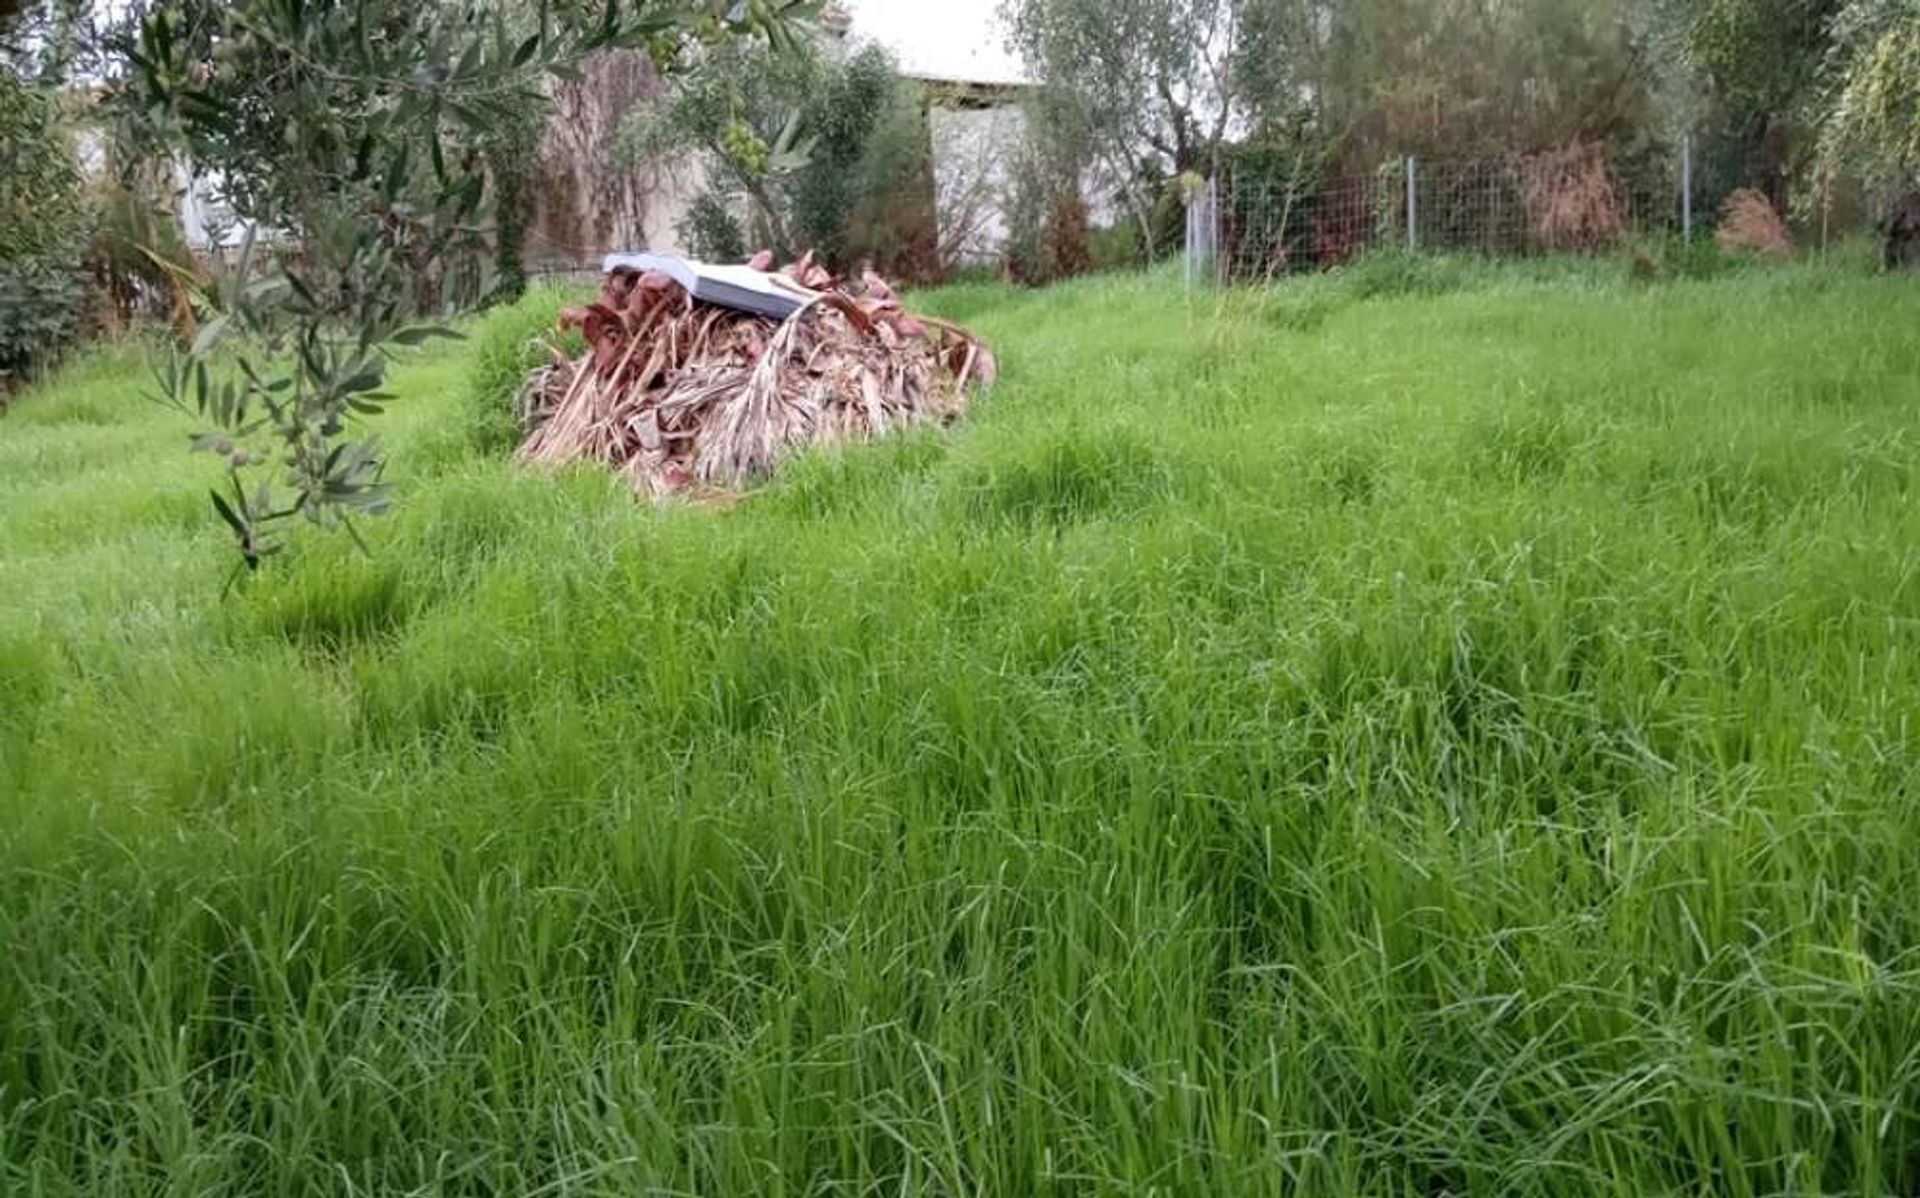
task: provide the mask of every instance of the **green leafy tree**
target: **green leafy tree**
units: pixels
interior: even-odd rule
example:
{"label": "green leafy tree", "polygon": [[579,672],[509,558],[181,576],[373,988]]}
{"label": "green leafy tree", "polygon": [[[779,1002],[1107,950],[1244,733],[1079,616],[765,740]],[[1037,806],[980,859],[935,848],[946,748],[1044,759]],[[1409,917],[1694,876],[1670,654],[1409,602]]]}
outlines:
{"label": "green leafy tree", "polygon": [[1831,31],[1845,0],[1652,0],[1654,17],[1671,57],[1689,73],[1698,97],[1688,125],[1695,137],[1696,177],[1718,178],[1721,192],[1729,186],[1758,186],[1778,208],[1791,203],[1796,183],[1804,183],[1816,155],[1818,130],[1826,118],[1831,98],[1822,76],[1831,52]]}
{"label": "green leafy tree", "polygon": [[92,44],[91,6],[82,0],[0,0],[0,396],[45,366],[79,331],[86,298],[83,269],[91,223],[62,90],[63,85]]}
{"label": "green leafy tree", "polygon": [[1007,8],[1014,44],[1062,104],[1070,104],[1097,154],[1132,172],[1155,158],[1164,176],[1210,166],[1244,106],[1234,69],[1240,43],[1242,4],[1232,0],[1014,0]]}
{"label": "green leafy tree", "polygon": [[716,212],[729,211],[742,199],[747,213],[741,239],[791,254],[797,241],[789,198],[797,174],[807,165],[814,143],[805,128],[809,100],[823,89],[832,67],[816,44],[783,56],[747,42],[713,47],[694,56],[671,80],[666,93],[654,102],[640,105],[625,119],[619,139],[625,161],[670,160],[696,154],[707,175],[707,205],[694,215],[707,222],[709,240],[726,240]]}
{"label": "green leafy tree", "polygon": [[1828,61],[1830,99],[1823,130],[1823,144],[1829,169],[1851,166],[1880,184],[1899,191],[1913,188],[1920,171],[1920,0],[1852,0],[1835,19]]}
{"label": "green leafy tree", "polygon": [[1736,122],[1761,128],[1802,114],[1816,97],[1830,26],[1842,7],[1842,0],[1686,0],[1676,3],[1685,53]]}
{"label": "green leafy tree", "polygon": [[691,201],[678,231],[695,256],[710,262],[737,262],[745,260],[752,251],[747,249],[746,234],[723,194],[710,188],[701,192]]}
{"label": "green leafy tree", "polygon": [[884,50],[870,46],[842,61],[816,42],[783,54],[753,43],[735,43],[700,51],[670,82],[665,95],[631,113],[622,131],[623,154],[629,162],[698,155],[708,182],[681,231],[699,254],[720,258],[737,256],[736,246],[766,247],[788,257],[813,249],[830,263],[847,267],[866,257],[892,266],[904,252],[889,223],[901,211],[931,219],[931,200],[922,187],[928,147],[918,97]]}
{"label": "green leafy tree", "polygon": [[1404,154],[1450,157],[1544,149],[1582,140],[1632,148],[1649,128],[1653,96],[1637,0],[1074,0],[1009,0],[1014,44],[1042,80],[1034,123],[1052,143],[1084,146],[1099,177],[1140,221],[1149,245],[1167,230],[1147,215],[1167,200],[1173,180],[1216,170],[1231,156],[1238,171],[1256,162],[1307,189],[1330,163],[1341,160],[1349,171],[1371,170],[1382,158]]}
{"label": "green leafy tree", "polygon": [[92,53],[97,41],[92,0],[0,0],[0,70],[7,70],[19,80],[51,89],[62,86]]}
{"label": "green leafy tree", "polygon": [[790,194],[797,249],[816,248],[831,263],[850,266],[864,256],[893,264],[909,251],[886,228],[894,208],[908,213],[908,230],[916,218],[931,223],[931,195],[922,190],[929,144],[917,94],[900,75],[890,54],[869,46],[827,71],[821,89],[803,105],[802,131],[810,146],[804,166],[794,174]]}
{"label": "green leafy tree", "polygon": [[495,198],[486,190],[488,137],[545,104],[545,79],[572,72],[583,54],[600,47],[643,46],[662,64],[677,61],[688,42],[764,34],[774,46],[791,46],[813,6],[803,0],[715,0],[606,5],[598,9],[541,7],[523,21],[484,5],[406,4],[390,0],[163,0],[141,15],[125,52],[130,68],[117,99],[130,135],[155,152],[180,151],[218,183],[237,214],[260,230],[231,276],[205,294],[214,317],[160,376],[166,397],[216,426],[195,441],[228,461],[228,486],[212,498],[251,569],[281,546],[281,525],[296,518],[354,533],[353,516],[381,512],[389,501],[382,453],[364,423],[394,398],[383,386],[392,352],[446,332],[433,321],[474,304],[487,291],[485,217]]}
{"label": "green leafy tree", "polygon": [[1304,119],[1326,142],[1349,149],[1356,160],[1410,153],[1443,157],[1544,149],[1576,141],[1625,143],[1649,128],[1653,77],[1640,0],[1243,0],[1239,80],[1256,127],[1296,128]]}
{"label": "green leafy tree", "polygon": [[533,185],[539,162],[539,147],[547,116],[544,105],[531,105],[503,115],[501,120],[481,133],[480,142],[488,176],[494,187],[494,265],[496,279],[491,298],[500,302],[511,302],[523,296],[527,283],[525,244],[534,209]]}
{"label": "green leafy tree", "polygon": [[28,378],[70,340],[77,329],[85,295],[81,270],[87,242],[87,221],[79,174],[55,93],[23,82],[8,71],[0,70],[0,392]]}
{"label": "green leafy tree", "polygon": [[[1029,105],[1039,156],[1052,162],[1049,171],[1057,176],[1075,165],[1068,159],[1078,155],[1135,220],[1150,257],[1163,237],[1153,213],[1169,181],[1182,174],[1215,170],[1228,138],[1250,113],[1237,64],[1240,59],[1245,0],[1008,0],[1004,8],[1013,45],[1042,83]],[[1061,147],[1077,147],[1075,154],[1062,154]]]}

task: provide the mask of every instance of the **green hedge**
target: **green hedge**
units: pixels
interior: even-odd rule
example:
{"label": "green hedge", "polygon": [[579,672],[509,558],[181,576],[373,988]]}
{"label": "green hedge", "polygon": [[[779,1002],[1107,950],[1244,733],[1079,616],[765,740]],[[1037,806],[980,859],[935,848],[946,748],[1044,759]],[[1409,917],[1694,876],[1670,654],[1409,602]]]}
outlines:
{"label": "green hedge", "polygon": [[71,340],[78,328],[86,294],[82,269],[86,240],[86,219],[79,174],[55,98],[0,71],[0,392],[27,379]]}

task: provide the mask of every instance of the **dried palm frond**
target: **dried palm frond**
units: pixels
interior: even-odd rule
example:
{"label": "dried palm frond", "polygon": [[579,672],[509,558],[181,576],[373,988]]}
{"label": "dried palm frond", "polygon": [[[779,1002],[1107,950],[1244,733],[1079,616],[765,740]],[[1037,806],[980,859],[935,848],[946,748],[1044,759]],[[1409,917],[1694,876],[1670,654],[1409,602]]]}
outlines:
{"label": "dried palm frond", "polygon": [[[819,295],[782,322],[694,300],[668,276],[622,269],[609,274],[595,303],[561,313],[562,326],[580,328],[589,346],[579,361],[557,360],[530,375],[521,393],[520,412],[530,431],[517,456],[525,462],[599,461],[621,471],[639,492],[651,496],[729,493],[771,473],[787,455],[809,444],[864,439],[923,424],[949,422],[964,413],[968,385],[992,386],[997,365],[986,347],[959,325],[906,313],[885,281],[867,271],[857,291],[843,286],[808,255],[779,273]],[[765,270],[773,258],[763,252],[748,265]]]}

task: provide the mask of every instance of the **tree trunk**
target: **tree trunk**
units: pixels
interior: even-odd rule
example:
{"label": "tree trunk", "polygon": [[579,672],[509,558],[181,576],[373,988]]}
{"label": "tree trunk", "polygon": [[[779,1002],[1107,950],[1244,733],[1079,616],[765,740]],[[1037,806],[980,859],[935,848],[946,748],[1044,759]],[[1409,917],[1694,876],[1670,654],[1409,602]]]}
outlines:
{"label": "tree trunk", "polygon": [[645,53],[624,50],[595,53],[585,60],[581,81],[555,83],[552,98],[553,116],[540,142],[538,180],[533,186],[529,257],[577,267],[609,250],[645,248],[645,220],[650,200],[659,188],[658,172],[652,167],[621,169],[614,164],[614,144],[621,119],[637,104],[659,93],[660,81]]}
{"label": "tree trunk", "polygon": [[1920,188],[1904,192],[1892,205],[1882,223],[1883,243],[1883,264],[1887,270],[1920,270]]}
{"label": "tree trunk", "polygon": [[528,182],[524,164],[500,163],[492,171],[496,187],[495,258],[496,279],[492,297],[496,302],[513,303],[524,295],[527,284],[525,251],[530,203]]}

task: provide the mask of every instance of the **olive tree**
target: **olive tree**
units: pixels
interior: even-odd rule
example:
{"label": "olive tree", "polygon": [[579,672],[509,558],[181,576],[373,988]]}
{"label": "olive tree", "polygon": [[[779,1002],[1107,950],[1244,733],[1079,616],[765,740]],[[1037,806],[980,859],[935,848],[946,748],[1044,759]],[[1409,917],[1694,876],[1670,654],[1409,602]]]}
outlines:
{"label": "olive tree", "polygon": [[670,0],[508,8],[488,3],[407,3],[391,0],[159,0],[135,17],[123,46],[127,67],[115,100],[127,135],[154,153],[180,153],[202,171],[255,232],[233,270],[203,294],[211,315],[192,345],[160,371],[164,397],[214,425],[195,444],[225,457],[229,481],[211,497],[250,570],[281,547],[283,523],[298,518],[354,534],[353,517],[383,511],[389,501],[382,451],[364,423],[395,398],[384,385],[394,351],[449,332],[439,322],[487,294],[488,139],[545,106],[545,81],[574,74],[583,55],[602,47],[642,47],[663,65],[678,60],[687,41],[756,36],[787,46],[814,6],[804,0]]}
{"label": "olive tree", "polygon": [[1167,183],[1182,174],[1213,170],[1228,139],[1247,114],[1236,68],[1241,38],[1243,0],[1008,0],[1004,9],[1014,46],[1042,84],[1031,106],[1037,138],[1047,147],[1074,147],[1138,223],[1150,254],[1156,238],[1152,212]]}
{"label": "olive tree", "polygon": [[0,0],[0,69],[10,72],[19,82],[55,89],[67,81],[87,60],[95,45],[94,5],[88,0]]}

